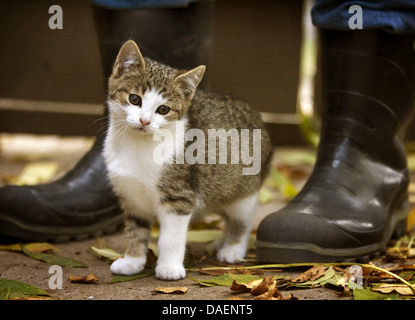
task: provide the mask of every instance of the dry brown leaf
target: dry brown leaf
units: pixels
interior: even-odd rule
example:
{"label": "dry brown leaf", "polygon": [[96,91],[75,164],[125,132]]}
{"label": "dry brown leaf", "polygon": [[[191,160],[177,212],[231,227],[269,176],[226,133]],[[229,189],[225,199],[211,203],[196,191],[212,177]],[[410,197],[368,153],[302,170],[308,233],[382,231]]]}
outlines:
{"label": "dry brown leaf", "polygon": [[234,280],[232,285],[231,290],[235,292],[239,292],[250,291],[253,296],[255,300],[296,300],[296,298],[291,294],[284,297],[279,291],[276,286],[276,280],[271,276],[266,276],[262,279],[256,280],[243,284],[238,283]]}
{"label": "dry brown leaf", "polygon": [[258,280],[254,280],[244,284],[242,283],[238,283],[234,280],[230,289],[231,289],[231,291],[239,292],[246,291],[250,291],[255,287],[259,285],[263,280],[264,279],[260,279]]}
{"label": "dry brown leaf", "polygon": [[262,281],[262,282],[252,288],[251,293],[253,295],[254,295],[256,300],[270,300],[273,298],[274,292],[276,289],[276,282],[273,278],[272,276],[265,276]]}
{"label": "dry brown leaf", "polygon": [[324,275],[326,271],[326,267],[319,265],[321,266],[315,266],[309,269],[295,278],[291,279],[291,282],[300,283],[308,281],[314,281]]}
{"label": "dry brown leaf", "polygon": [[188,289],[187,287],[158,287],[153,290],[154,293],[173,294],[183,294],[187,293]]}
{"label": "dry brown leaf", "polygon": [[74,276],[70,275],[69,278],[70,282],[73,283],[78,283],[89,284],[96,283],[100,280],[93,274],[91,274],[87,276]]}

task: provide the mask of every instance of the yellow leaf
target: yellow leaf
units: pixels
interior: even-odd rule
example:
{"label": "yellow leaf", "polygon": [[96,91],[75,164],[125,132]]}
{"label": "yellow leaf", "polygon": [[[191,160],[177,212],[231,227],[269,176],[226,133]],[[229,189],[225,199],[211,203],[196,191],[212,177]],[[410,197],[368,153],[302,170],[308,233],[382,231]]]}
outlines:
{"label": "yellow leaf", "polygon": [[153,290],[154,293],[174,294],[183,294],[187,293],[188,289],[187,287],[158,287]]}
{"label": "yellow leaf", "polygon": [[414,295],[414,293],[407,285],[403,284],[383,284],[377,287],[374,287],[370,288],[374,291],[377,291],[388,294],[394,291],[402,295]]}
{"label": "yellow leaf", "polygon": [[33,162],[35,163],[30,163],[25,166],[21,172],[15,179],[11,179],[10,183],[16,185],[34,185],[48,182],[54,177],[58,169],[57,163],[53,162]]}
{"label": "yellow leaf", "polygon": [[223,231],[219,230],[205,229],[207,230],[189,230],[187,234],[187,242],[189,242],[206,243],[211,242],[221,237],[223,233]]}
{"label": "yellow leaf", "polygon": [[409,213],[407,220],[407,230],[408,232],[415,231],[415,208],[413,208]]}
{"label": "yellow leaf", "polygon": [[31,243],[25,244],[25,248],[29,251],[31,252],[46,253],[58,252],[60,250],[48,243],[42,242],[44,243]]}

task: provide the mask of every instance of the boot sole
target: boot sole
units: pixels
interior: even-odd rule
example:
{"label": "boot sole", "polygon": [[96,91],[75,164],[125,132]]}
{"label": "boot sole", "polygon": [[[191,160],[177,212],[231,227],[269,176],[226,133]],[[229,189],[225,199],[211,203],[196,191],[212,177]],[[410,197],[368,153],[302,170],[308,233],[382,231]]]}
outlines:
{"label": "boot sole", "polygon": [[80,241],[101,236],[105,234],[111,234],[117,232],[124,223],[124,218],[123,214],[120,214],[108,219],[86,226],[70,226],[66,227],[33,225],[22,222],[5,215],[0,215],[0,234],[14,238],[36,241],[62,243],[73,241]]}
{"label": "boot sole", "polygon": [[309,243],[271,243],[257,240],[256,245],[257,261],[272,263],[326,263],[345,262],[367,262],[374,258],[378,257],[386,250],[388,242],[393,238],[399,238],[405,235],[406,231],[406,222],[409,211],[409,208],[405,208],[397,215],[394,223],[392,223],[393,227],[384,241],[377,243],[371,245],[353,248],[325,248]]}

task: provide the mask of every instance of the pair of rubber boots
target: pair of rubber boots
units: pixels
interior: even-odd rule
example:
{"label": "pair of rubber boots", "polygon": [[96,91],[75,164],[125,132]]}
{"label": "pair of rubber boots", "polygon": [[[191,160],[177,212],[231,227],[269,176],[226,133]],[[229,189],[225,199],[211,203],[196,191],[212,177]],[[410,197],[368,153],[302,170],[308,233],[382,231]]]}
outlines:
{"label": "pair of rubber boots", "polygon": [[[414,35],[394,35],[378,30],[344,32],[340,31],[321,30],[321,60],[323,123],[317,159],[313,172],[300,193],[284,208],[267,216],[260,224],[257,231],[257,256],[259,261],[279,263],[304,262],[329,262],[366,259],[382,251],[393,234],[405,232],[407,212],[407,191],[409,176],[402,138],[411,119],[414,107],[415,69]],[[105,165],[101,156],[103,138],[98,135],[94,146],[71,171],[58,181],[49,184],[36,186],[7,186],[0,189],[0,235],[35,241],[61,241],[77,240],[113,232],[123,224],[123,215],[106,177]],[[201,2],[179,9],[151,10],[111,10],[94,7],[94,11],[105,78],[110,75],[113,62],[122,43],[129,38],[136,40],[145,55],[178,68],[190,68],[200,64],[208,64],[212,33],[213,6],[211,2]]]}

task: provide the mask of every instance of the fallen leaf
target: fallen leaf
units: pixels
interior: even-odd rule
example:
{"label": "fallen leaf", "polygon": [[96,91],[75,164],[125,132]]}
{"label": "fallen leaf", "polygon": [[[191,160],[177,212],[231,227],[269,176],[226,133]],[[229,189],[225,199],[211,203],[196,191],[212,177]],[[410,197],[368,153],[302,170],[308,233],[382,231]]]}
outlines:
{"label": "fallen leaf", "polygon": [[286,165],[295,166],[305,165],[314,166],[314,165],[316,161],[316,152],[314,149],[308,150],[303,150],[294,149],[290,150],[286,150],[282,152],[279,154],[281,158],[281,162]]}
{"label": "fallen leaf", "polygon": [[287,177],[292,180],[298,180],[307,177],[308,174],[307,173],[304,169],[305,168],[298,168],[300,167],[284,164],[283,163],[278,165],[278,170]]}
{"label": "fallen leaf", "polygon": [[53,265],[58,265],[68,267],[78,267],[85,268],[87,267],[84,263],[71,259],[55,255],[56,254],[33,252],[26,248],[26,245],[22,245],[22,249],[23,253],[32,258],[38,260],[46,262]]}
{"label": "fallen leaf", "polygon": [[26,249],[31,252],[46,253],[50,253],[57,252],[60,250],[48,243],[44,242],[41,243],[29,243],[24,245],[25,249]]}
{"label": "fallen leaf", "polygon": [[187,242],[200,243],[208,243],[213,241],[223,236],[223,231],[219,230],[206,229],[204,230],[189,230],[187,233]]}
{"label": "fallen leaf", "polygon": [[36,287],[26,283],[20,281],[8,279],[0,279],[0,300],[3,300],[19,298],[24,298],[33,297],[31,298],[40,297],[49,297],[48,293]]}
{"label": "fallen leaf", "polygon": [[217,276],[222,275],[227,273],[232,274],[240,274],[257,275],[261,275],[263,274],[263,270],[259,269],[248,269],[250,268],[242,269],[231,269],[231,270],[220,268],[216,268],[218,269],[200,270],[199,271],[200,273],[213,276]]}
{"label": "fallen leaf", "polygon": [[116,251],[112,249],[108,248],[102,248],[102,249],[91,246],[90,249],[92,253],[96,256],[101,259],[107,260],[114,261],[123,256],[123,254]]}
{"label": "fallen leaf", "polygon": [[16,185],[34,185],[49,182],[55,175],[58,169],[58,166],[56,162],[34,162],[26,165],[18,176],[14,178],[8,176],[8,183]]}
{"label": "fallen leaf", "polygon": [[96,283],[100,280],[93,274],[91,274],[87,276],[74,276],[70,275],[69,278],[70,282],[72,283],[76,283],[91,284]]}
{"label": "fallen leaf", "polygon": [[20,243],[16,243],[18,244],[1,245],[0,246],[0,250],[8,251],[21,252],[22,250]]}
{"label": "fallen leaf", "polygon": [[275,276],[266,276],[261,279],[251,281],[245,284],[239,283],[234,281],[230,289],[235,292],[240,292],[249,291],[253,295],[255,300],[296,300],[297,298],[290,294],[284,297],[277,288]]}
{"label": "fallen leaf", "polygon": [[372,287],[371,289],[374,291],[378,291],[379,292],[388,294],[394,292],[394,291],[402,295],[414,295],[414,293],[407,285],[403,284],[380,284],[382,285]]}
{"label": "fallen leaf", "polygon": [[111,278],[109,282],[110,284],[114,283],[132,281],[138,279],[147,277],[153,274],[154,274],[154,269],[152,269],[146,268],[145,270],[140,273],[135,275],[127,276],[117,275]]}
{"label": "fallen leaf", "polygon": [[[313,270],[309,269],[301,275],[297,277],[300,281],[308,278],[310,279],[303,282],[293,282],[292,280],[288,282],[289,286],[305,288],[308,287],[312,288],[313,287],[324,286],[330,284],[336,286],[343,285],[342,280],[343,274],[336,271],[333,267],[329,267],[324,273],[325,274],[320,275],[321,271],[318,271],[318,268]],[[318,267],[325,267],[323,266],[315,266]]]}
{"label": "fallen leaf", "polygon": [[263,280],[263,278],[255,280],[245,283],[238,283],[238,282],[234,280],[231,286],[230,290],[236,292],[250,291],[255,287],[259,285]]}
{"label": "fallen leaf", "polygon": [[196,279],[190,278],[190,279],[199,283],[200,285],[205,286],[231,286],[234,280],[238,283],[247,283],[251,281],[256,280],[262,279],[262,277],[246,274],[231,274],[227,273],[207,280],[201,279]]}
{"label": "fallen leaf", "polygon": [[251,294],[258,300],[271,300],[274,294],[274,292],[276,288],[276,283],[275,278],[274,280],[272,276],[265,276],[262,281],[251,289]]}
{"label": "fallen leaf", "polygon": [[410,232],[414,232],[415,230],[415,206],[409,213],[407,219],[407,231]]}
{"label": "fallen leaf", "polygon": [[326,267],[319,265],[311,268],[304,272],[298,276],[292,279],[291,278],[291,282],[296,283],[300,283],[308,281],[314,281],[322,276],[326,273]]}
{"label": "fallen leaf", "polygon": [[297,195],[298,191],[294,186],[290,179],[284,175],[284,174],[273,168],[272,168],[270,172],[271,172],[271,177],[273,186],[282,193],[283,196],[288,199],[291,199]]}
{"label": "fallen leaf", "polygon": [[27,297],[15,297],[8,300],[54,300],[50,297],[34,296],[29,296]]}
{"label": "fallen leaf", "polygon": [[354,300],[395,300],[399,298],[398,294],[387,295],[379,292],[375,292],[370,289],[366,288],[361,288],[363,289],[354,289],[353,292],[353,296]]}
{"label": "fallen leaf", "polygon": [[258,199],[259,203],[263,205],[264,204],[270,203],[273,199],[274,201],[275,195],[273,194],[274,193],[265,187],[267,186],[263,186],[259,191],[258,195]]}
{"label": "fallen leaf", "polygon": [[158,287],[151,291],[155,293],[172,294],[183,294],[187,293],[188,289],[187,287]]}

